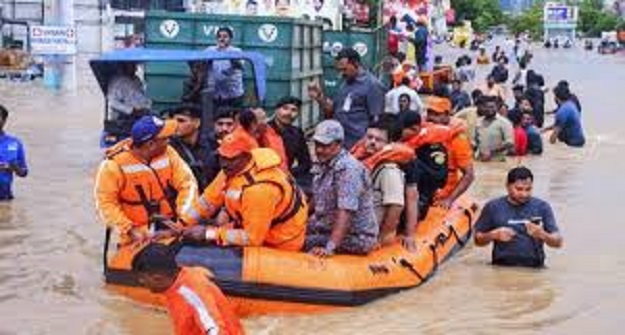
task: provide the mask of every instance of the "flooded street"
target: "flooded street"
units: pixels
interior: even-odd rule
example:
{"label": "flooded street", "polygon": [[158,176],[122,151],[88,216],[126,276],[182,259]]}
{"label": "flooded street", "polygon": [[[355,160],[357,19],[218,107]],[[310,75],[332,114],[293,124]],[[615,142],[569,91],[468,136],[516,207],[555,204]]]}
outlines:
{"label": "flooded street", "polygon": [[[489,266],[490,248],[468,247],[441,268],[439,274],[423,286],[363,307],[333,314],[290,317],[266,317],[244,320],[250,334],[351,334],[366,329],[367,334],[498,334],[504,332],[515,334],[621,334],[621,314],[625,307],[625,235],[622,230],[625,193],[625,159],[621,156],[625,151],[625,102],[625,55],[607,56],[581,50],[537,50],[532,67],[544,75],[548,86],[553,86],[561,79],[567,79],[582,103],[587,145],[581,150],[546,144],[543,157],[523,159],[522,163],[532,168],[535,174],[535,195],[551,201],[565,241],[563,249],[548,251],[548,269],[543,271],[496,269]],[[101,277],[103,225],[96,221],[92,197],[93,177],[102,154],[98,144],[103,111],[103,99],[89,72],[85,71],[76,94],[54,94],[35,84],[0,81],[0,102],[10,110],[7,132],[19,136],[24,142],[30,170],[29,177],[15,181],[13,203],[0,203],[0,334],[169,334],[171,330],[166,314],[133,303],[106,290]],[[471,191],[481,201],[503,194],[505,173],[517,160],[477,166],[478,178]],[[548,107],[553,108],[553,96],[548,94]]]}

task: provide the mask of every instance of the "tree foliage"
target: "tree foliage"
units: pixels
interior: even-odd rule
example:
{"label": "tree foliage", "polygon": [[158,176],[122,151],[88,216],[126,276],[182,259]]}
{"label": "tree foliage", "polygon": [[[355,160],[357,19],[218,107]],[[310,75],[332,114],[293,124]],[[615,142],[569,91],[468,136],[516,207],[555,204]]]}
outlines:
{"label": "tree foliage", "polygon": [[456,12],[457,22],[467,20],[471,21],[474,29],[479,32],[483,32],[490,27],[503,23],[504,17],[500,7],[499,0],[451,0],[451,4]]}
{"label": "tree foliage", "polygon": [[529,32],[530,36],[535,39],[539,39],[542,38],[544,29],[543,24],[543,1],[538,1],[529,9],[525,11],[519,16],[508,17],[506,21],[509,29],[514,33]]}
{"label": "tree foliage", "polygon": [[[569,1],[569,3],[579,6],[578,30],[589,36],[599,36],[602,31],[611,31],[619,28],[619,26],[625,25],[625,21],[619,18],[616,14],[604,10],[603,0],[582,0],[580,1]],[[517,33],[527,31],[535,38],[540,38],[543,33],[543,9],[544,1],[537,1],[532,8],[515,17],[510,17],[506,19],[507,25],[513,33]]]}
{"label": "tree foliage", "polygon": [[579,3],[579,16],[578,27],[580,31],[590,36],[599,36],[602,31],[612,31],[618,28],[618,26],[623,24],[623,20],[619,18],[616,14],[604,10],[603,1],[599,0],[584,0]]}

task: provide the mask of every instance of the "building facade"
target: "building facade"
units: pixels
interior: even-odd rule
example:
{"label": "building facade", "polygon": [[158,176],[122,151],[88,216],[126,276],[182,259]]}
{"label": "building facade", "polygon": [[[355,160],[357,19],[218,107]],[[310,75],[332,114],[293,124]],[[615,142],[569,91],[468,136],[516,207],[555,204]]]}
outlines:
{"label": "building facade", "polygon": [[56,25],[58,18],[55,14],[60,1],[73,1],[74,19],[77,32],[78,48],[78,53],[99,53],[106,49],[102,39],[108,35],[103,31],[105,16],[105,1],[99,0],[0,0],[0,29],[4,41],[14,41],[18,44],[27,45],[28,26],[37,25]]}

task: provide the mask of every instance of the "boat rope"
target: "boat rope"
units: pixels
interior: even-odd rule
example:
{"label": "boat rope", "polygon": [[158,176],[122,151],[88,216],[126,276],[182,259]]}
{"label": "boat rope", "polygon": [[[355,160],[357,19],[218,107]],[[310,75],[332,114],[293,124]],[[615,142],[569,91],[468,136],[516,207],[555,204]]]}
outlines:
{"label": "boat rope", "polygon": [[453,235],[456,239],[461,247],[464,247],[469,241],[471,237],[471,230],[469,230],[467,235],[465,239],[462,239],[458,233],[454,225],[449,225],[450,235]]}
{"label": "boat rope", "polygon": [[437,245],[436,243],[434,244],[430,244],[430,249],[432,252],[433,260],[433,264],[432,273],[434,273],[438,270],[439,264],[438,254],[436,248],[437,250]]}
{"label": "boat rope", "polygon": [[[437,251],[438,245],[443,246],[453,235],[458,242],[461,247],[464,247],[469,241],[472,235],[472,231],[471,224],[469,224],[469,229],[466,238],[464,239],[461,238],[453,224],[448,224],[449,234],[447,235],[441,232],[434,240],[434,243],[429,245],[433,258],[433,272],[437,272],[439,265],[439,259]],[[467,216],[470,222],[471,222],[473,218],[470,210],[466,209],[462,213]]]}
{"label": "boat rope", "polygon": [[406,268],[412,273],[422,282],[426,281],[425,280],[425,277],[419,273],[417,269],[415,268],[413,264],[408,261],[404,258],[401,258],[399,262],[400,265]]}

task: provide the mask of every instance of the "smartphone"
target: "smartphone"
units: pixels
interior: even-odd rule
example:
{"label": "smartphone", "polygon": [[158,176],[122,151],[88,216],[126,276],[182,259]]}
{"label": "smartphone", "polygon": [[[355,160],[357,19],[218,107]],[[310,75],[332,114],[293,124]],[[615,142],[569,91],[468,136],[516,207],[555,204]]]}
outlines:
{"label": "smartphone", "polygon": [[542,217],[536,216],[537,217],[532,217],[530,218],[530,222],[532,222],[534,224],[541,226],[543,225],[543,221]]}

